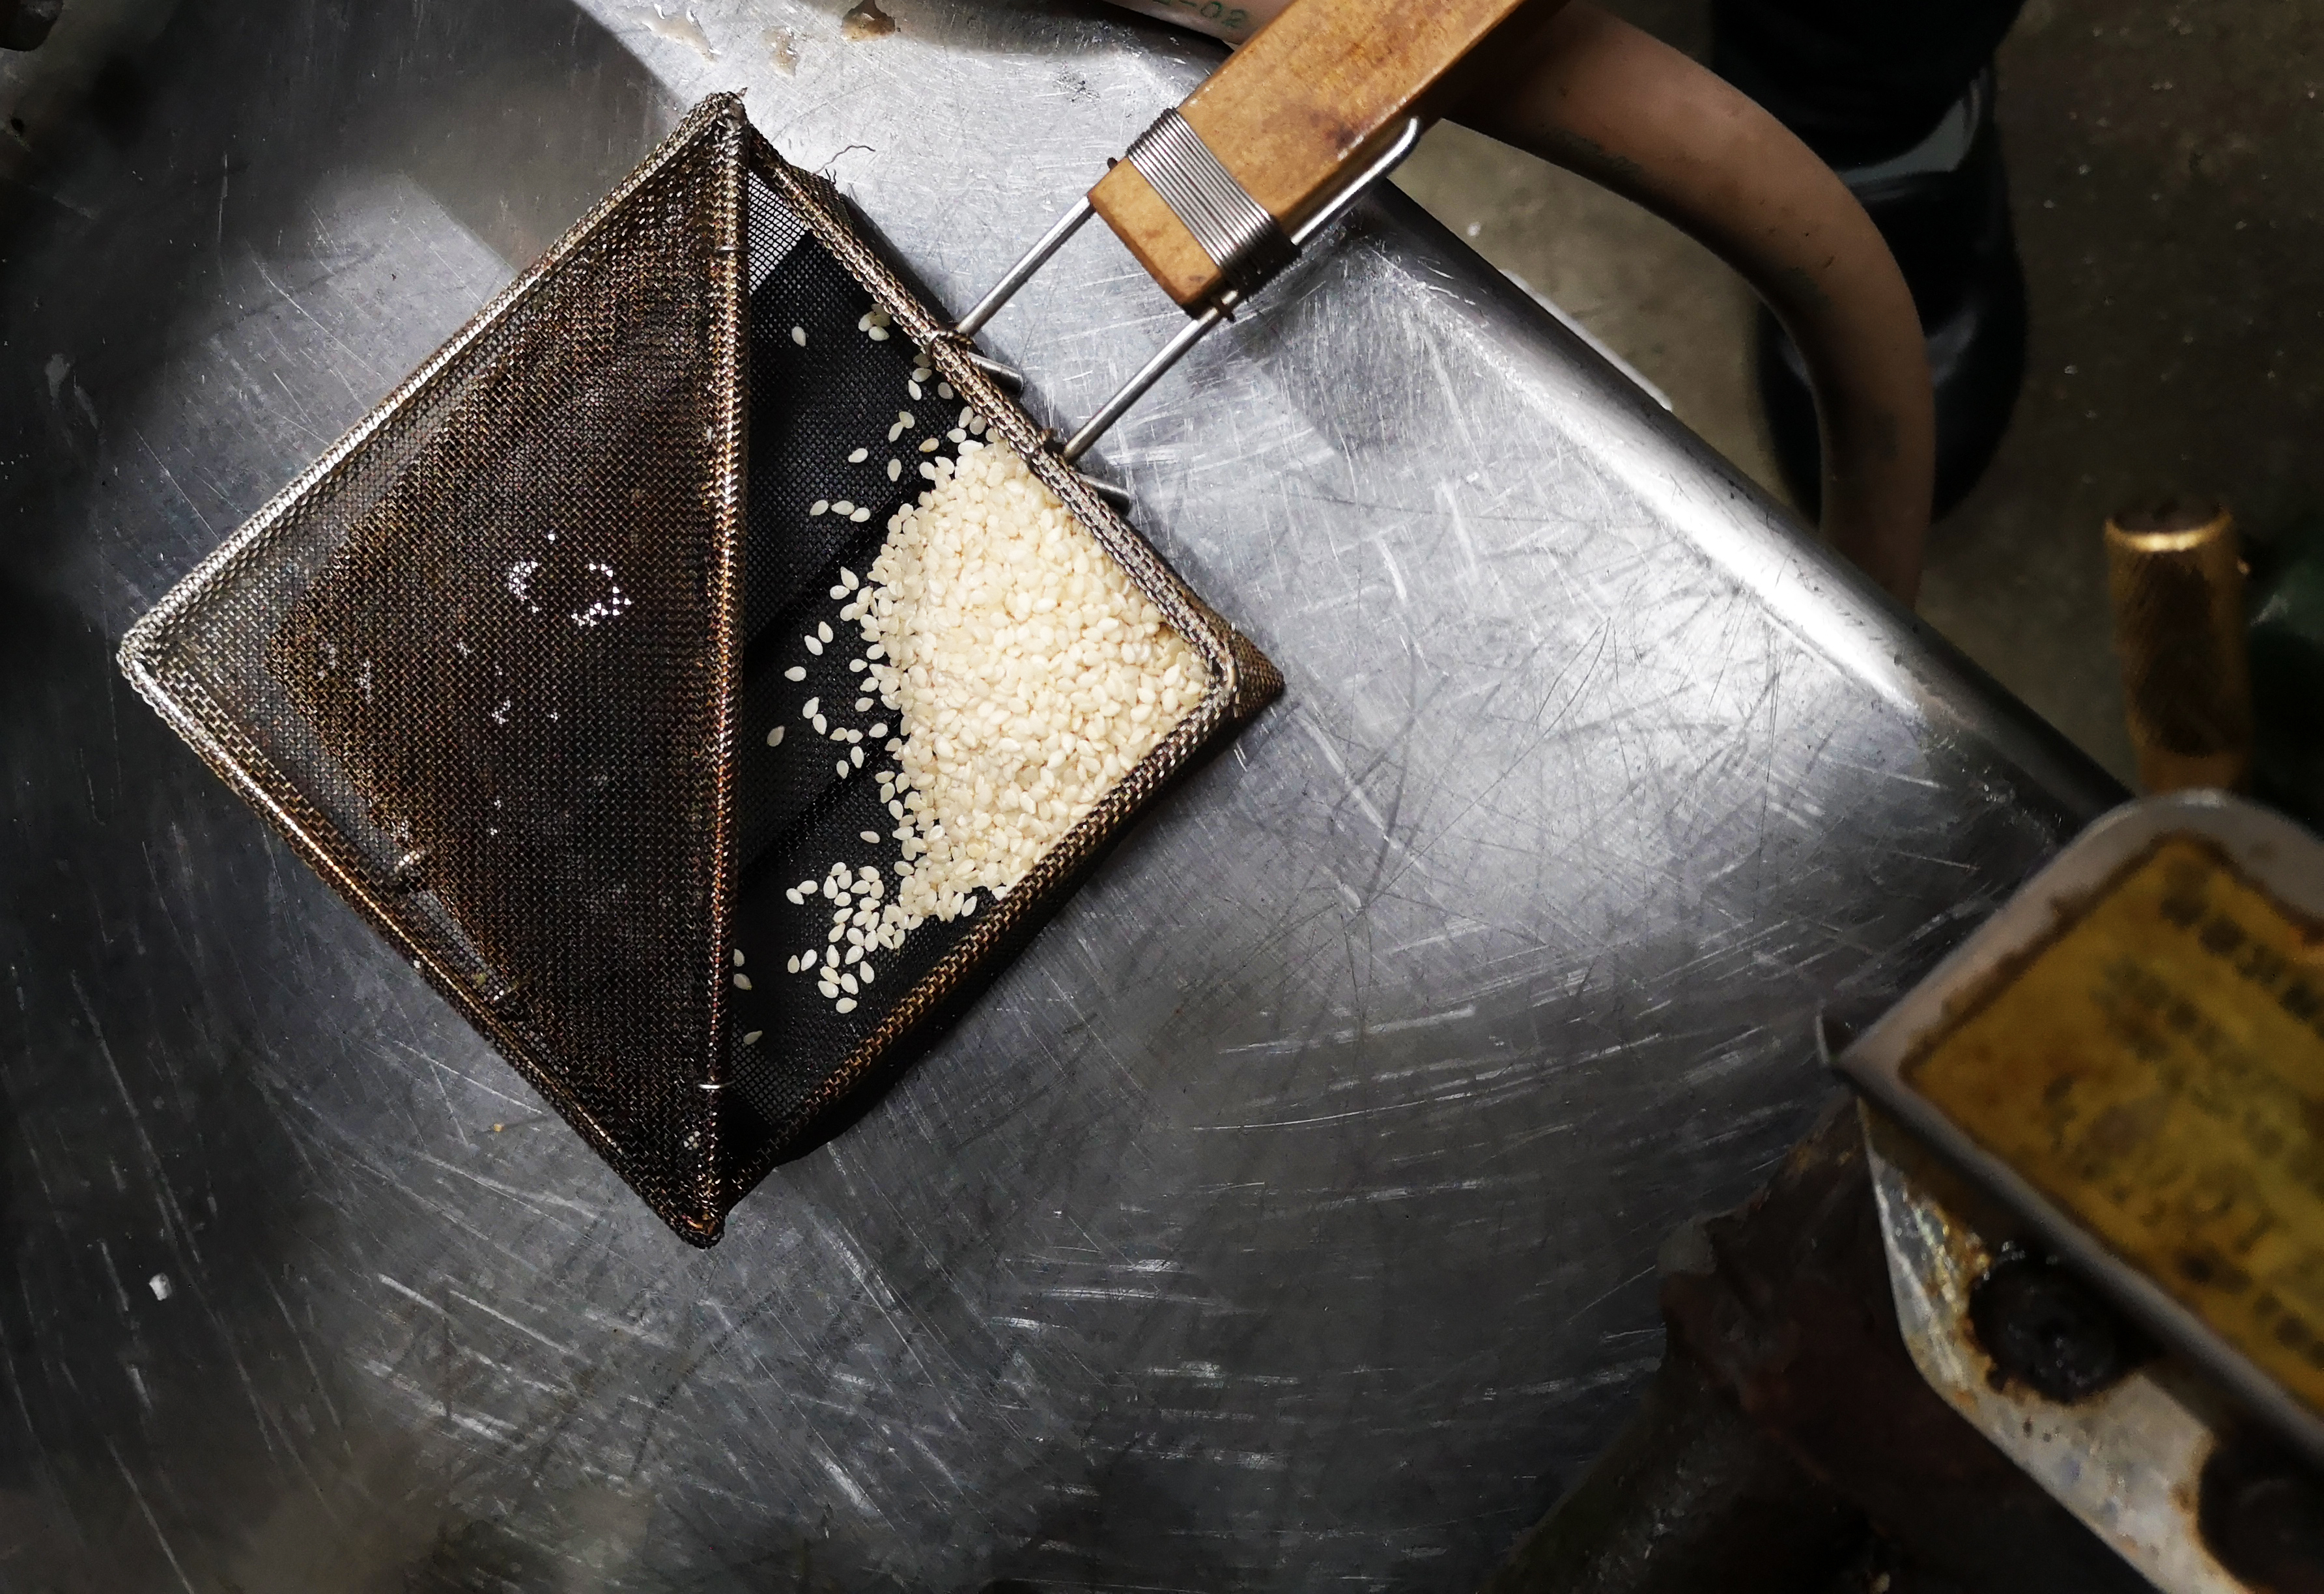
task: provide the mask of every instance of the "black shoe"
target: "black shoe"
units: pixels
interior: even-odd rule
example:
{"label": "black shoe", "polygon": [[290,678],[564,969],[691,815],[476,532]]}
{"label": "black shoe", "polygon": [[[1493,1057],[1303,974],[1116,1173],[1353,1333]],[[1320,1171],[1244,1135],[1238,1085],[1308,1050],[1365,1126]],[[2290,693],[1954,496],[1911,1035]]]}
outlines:
{"label": "black shoe", "polygon": [[[1912,293],[1925,332],[1934,392],[1936,457],[1933,513],[1941,516],[1965,496],[1989,464],[2006,428],[2024,375],[2027,336],[2025,290],[2009,211],[2006,173],[1993,114],[1994,79],[1989,67],[1935,134],[1897,160],[1840,173],[1886,240]],[[1763,307],[1758,319],[1757,382],[1779,465],[1797,501],[1812,518],[1820,511],[1820,447],[1813,406],[1803,363],[1789,338]],[[1929,167],[1965,143],[1967,150],[1945,170]]]}

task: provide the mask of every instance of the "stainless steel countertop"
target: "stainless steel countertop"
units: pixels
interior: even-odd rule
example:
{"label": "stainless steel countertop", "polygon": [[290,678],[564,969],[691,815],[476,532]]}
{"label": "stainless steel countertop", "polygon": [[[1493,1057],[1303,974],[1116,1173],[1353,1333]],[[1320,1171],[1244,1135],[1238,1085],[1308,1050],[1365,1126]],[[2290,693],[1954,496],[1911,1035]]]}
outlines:
{"label": "stainless steel countertop", "polygon": [[[81,1590],[972,1589],[1003,1575],[1056,1589],[1459,1588],[1473,1581],[1610,1434],[1659,1352],[1651,1258],[1665,1230],[1751,1188],[1825,1094],[1807,1032],[1820,998],[1901,989],[2116,792],[1459,244],[1392,198],[1175,373],[1100,450],[1167,555],[1286,669],[1287,697],[1139,830],[955,1034],[844,1139],[772,1176],[707,1255],[687,1250],[130,696],[109,657],[122,629],[628,168],[686,101],[734,85],[786,154],[831,170],[941,296],[963,304],[1213,59],[1207,45],[1097,8],[894,0],[895,36],[844,42],[835,1],[651,6],[76,0],[51,49],[0,73],[23,129],[1,142],[0,843],[0,1584]],[[1037,409],[1084,415],[1177,316],[1108,237],[1080,238],[989,336],[1036,374]],[[795,76],[776,69],[769,30],[793,34]]]}

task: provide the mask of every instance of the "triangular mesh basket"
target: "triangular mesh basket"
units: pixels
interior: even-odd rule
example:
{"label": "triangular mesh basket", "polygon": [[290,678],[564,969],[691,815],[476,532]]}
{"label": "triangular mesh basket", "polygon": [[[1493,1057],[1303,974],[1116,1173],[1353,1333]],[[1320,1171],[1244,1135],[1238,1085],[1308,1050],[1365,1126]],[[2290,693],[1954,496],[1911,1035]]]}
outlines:
{"label": "triangular mesh basket", "polygon": [[[1106,844],[1175,773],[1281,691],[1277,672],[1185,586],[875,251],[835,189],[786,163],[748,124],[736,97],[706,100],[613,193],[132,629],[120,651],[127,676],[182,736],[431,981],[683,1238],[713,1244],[731,1207],[773,1166],[841,1129],[1043,921]],[[819,739],[767,735],[804,687],[783,676],[802,661],[776,645],[825,616],[838,568],[867,569],[893,512],[925,484],[851,464],[848,453],[893,423],[918,366],[957,404],[1019,453],[1208,665],[1201,703],[988,911],[915,929],[881,981],[844,1014],[779,972],[737,982],[733,950],[820,942],[829,916],[785,891],[838,855],[881,859],[859,836],[888,825],[872,781],[840,778]],[[839,484],[871,515],[808,514]],[[884,342],[862,334],[872,310],[892,328]]]}

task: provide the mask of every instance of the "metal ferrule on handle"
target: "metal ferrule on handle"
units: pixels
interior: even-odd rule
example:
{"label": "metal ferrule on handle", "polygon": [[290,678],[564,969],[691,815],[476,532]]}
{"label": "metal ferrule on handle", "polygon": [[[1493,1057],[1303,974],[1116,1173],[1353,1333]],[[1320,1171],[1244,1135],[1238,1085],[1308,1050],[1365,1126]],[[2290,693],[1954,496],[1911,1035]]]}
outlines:
{"label": "metal ferrule on handle", "polygon": [[[1222,292],[1157,352],[1059,448],[1061,458],[1074,464],[1181,358],[1341,217],[1361,195],[1389,174],[1415,148],[1423,130],[1422,120],[1412,116],[1388,147],[1288,236],[1267,217],[1275,241],[1267,240],[1246,215],[1238,222],[1235,204],[1206,186],[1207,198],[1190,202],[1197,213],[1186,224],[1200,240],[1209,229],[1225,253],[1213,254],[1235,284]],[[967,341],[1032,277],[1093,212],[1085,198],[1058,220],[953,329],[953,336]],[[1133,162],[1157,146],[1167,148],[1167,169],[1182,172],[1189,159],[1176,134],[1158,132],[1174,120],[1183,128],[1184,121],[1169,111],[1131,149]],[[1253,209],[1258,207],[1222,167],[1214,173]],[[1186,138],[1202,147],[1188,129]]]}

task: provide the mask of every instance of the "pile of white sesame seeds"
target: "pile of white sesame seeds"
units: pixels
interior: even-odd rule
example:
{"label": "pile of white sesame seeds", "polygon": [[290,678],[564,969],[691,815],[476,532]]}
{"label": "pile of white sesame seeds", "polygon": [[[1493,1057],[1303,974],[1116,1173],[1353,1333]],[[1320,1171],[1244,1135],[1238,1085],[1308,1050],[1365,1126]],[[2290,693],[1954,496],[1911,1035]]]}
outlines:
{"label": "pile of white sesame seeds", "polygon": [[[965,407],[942,438],[931,432],[880,465],[871,444],[853,450],[846,462],[899,480],[910,454],[928,488],[894,514],[868,581],[843,567],[829,594],[864,644],[846,665],[858,680],[852,698],[806,697],[798,717],[835,752],[835,779],[871,774],[893,829],[860,834],[891,871],[844,860],[784,890],[793,905],[831,904],[825,938],[785,961],[843,1016],[853,1011],[875,977],[874,958],[897,949],[928,917],[950,923],[1005,893],[1199,703],[1209,681],[1206,664],[1008,446],[983,440],[988,422]],[[952,388],[918,363],[905,385],[911,401],[955,401]],[[809,657],[844,648],[843,633],[821,620],[798,639]],[[847,500],[817,500],[807,512],[866,521],[871,511]],[[921,423],[911,410],[899,410],[885,440],[894,449]],[[889,337],[890,318],[873,309],[856,328],[873,342]],[[738,990],[752,989],[743,949],[733,949],[732,979]],[[959,458],[930,457],[948,438]],[[803,683],[806,666],[791,665],[784,677]],[[785,740],[779,724],[765,739],[770,749]]]}
{"label": "pile of white sesame seeds", "polygon": [[977,890],[1004,894],[1199,702],[1208,677],[1205,664],[1111,558],[1007,447],[966,442],[956,461],[936,465],[936,486],[894,516],[866,595],[841,613],[861,622],[873,686],[901,715],[900,778],[881,783],[909,871],[896,894],[903,917],[950,919],[974,909]]}

